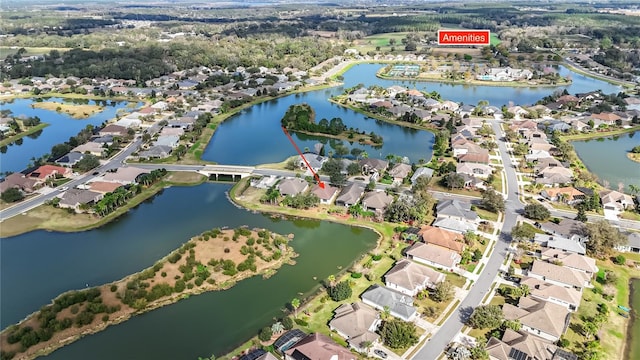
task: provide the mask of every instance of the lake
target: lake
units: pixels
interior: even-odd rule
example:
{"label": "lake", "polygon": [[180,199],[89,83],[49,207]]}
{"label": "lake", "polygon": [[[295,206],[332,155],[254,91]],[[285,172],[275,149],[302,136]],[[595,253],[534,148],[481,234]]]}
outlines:
{"label": "lake", "polygon": [[[385,87],[400,85],[430,92],[435,90],[441,94],[443,99],[447,99],[468,104],[476,104],[481,100],[487,100],[492,104],[498,106],[512,102],[519,104],[531,104],[561,88],[537,87],[507,87],[471,86],[426,82],[400,81],[381,79],[374,75],[383,64],[357,64],[344,74],[344,85],[339,87],[291,95],[256,105],[237,114],[220,125],[202,155],[202,159],[223,164],[246,165],[280,162],[297,153],[281,130],[280,121],[290,105],[304,103],[311,105],[316,110],[316,119],[340,117],[347,126],[382,135],[385,142],[381,148],[344,143],[350,148],[358,147],[366,150],[370,157],[384,158],[389,154],[407,156],[411,162],[417,163],[421,159],[428,161],[431,157],[434,138],[432,133],[422,130],[410,129],[376,120],[329,102],[327,98],[343,93],[344,89],[361,83],[366,86],[377,85]],[[607,93],[620,91],[620,87],[595,79],[589,78],[560,67],[559,72],[564,76],[571,74],[574,83],[566,87],[569,92],[574,93],[601,89]],[[292,135],[301,149],[310,148],[319,141],[327,143],[326,139],[293,133]]]}
{"label": "lake", "polygon": [[628,360],[632,360],[640,358],[640,341],[631,341],[631,339],[640,339],[640,320],[638,312],[640,308],[640,279],[632,279],[630,282],[631,293],[629,302],[632,314],[632,319],[629,325],[627,338],[626,359]]}
{"label": "lake", "polygon": [[[16,99],[1,104],[0,108],[11,110],[14,116],[24,115],[29,117],[38,116],[42,122],[51,124],[44,128],[41,134],[36,139],[28,136],[23,137],[21,145],[15,144],[9,145],[6,152],[0,155],[2,160],[2,172],[10,171],[15,172],[25,170],[32,157],[40,157],[49,152],[52,146],[64,142],[90,124],[96,126],[108,120],[115,118],[119,110],[126,109],[129,102],[121,101],[112,101],[52,98]],[[75,119],[66,114],[38,108],[32,108],[31,104],[38,101],[46,101],[65,102],[80,101],[92,105],[98,103],[104,106],[104,110],[90,117],[83,119]]]}
{"label": "lake", "polygon": [[600,138],[583,141],[576,141],[572,142],[577,154],[590,171],[596,175],[602,181],[607,181],[612,189],[617,189],[619,183],[623,183],[628,191],[630,185],[640,186],[640,164],[631,160],[627,157],[627,152],[631,150],[634,146],[640,145],[640,132],[633,132],[612,137]]}
{"label": "lake", "polygon": [[18,321],[47,303],[61,292],[109,282],[146,268],[196,234],[215,227],[248,225],[263,228],[282,234],[296,234],[291,244],[300,255],[293,266],[285,264],[272,278],[253,277],[226,291],[206,293],[145,314],[81,340],[51,354],[51,359],[80,359],[89,356],[94,359],[195,358],[211,354],[222,355],[283,315],[282,308],[299,293],[308,294],[318,288],[320,281],[348,266],[361,255],[375,246],[378,236],[371,230],[319,221],[273,219],[267,215],[257,214],[235,207],[224,197],[231,185],[206,183],[195,187],[172,187],[128,213],[117,221],[95,230],[69,234],[39,231],[1,240],[0,306],[2,328]]}

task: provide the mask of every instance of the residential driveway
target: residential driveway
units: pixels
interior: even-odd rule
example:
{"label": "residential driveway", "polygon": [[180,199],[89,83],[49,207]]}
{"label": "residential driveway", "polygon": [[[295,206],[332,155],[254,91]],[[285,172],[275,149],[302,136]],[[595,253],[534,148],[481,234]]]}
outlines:
{"label": "residential driveway", "polygon": [[604,209],[604,218],[607,220],[612,220],[616,221],[619,220],[618,216],[619,212],[615,210],[608,209]]}
{"label": "residential driveway", "polygon": [[402,357],[396,354],[379,343],[375,343],[371,349],[369,355],[374,358],[381,359],[381,357],[375,354],[374,350],[378,349],[386,353],[388,355],[387,356],[386,360],[402,360]]}

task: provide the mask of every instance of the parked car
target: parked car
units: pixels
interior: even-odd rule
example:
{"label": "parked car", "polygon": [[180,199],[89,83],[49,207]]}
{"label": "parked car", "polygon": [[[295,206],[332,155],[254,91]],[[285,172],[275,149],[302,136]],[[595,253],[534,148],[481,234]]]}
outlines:
{"label": "parked car", "polygon": [[387,357],[387,353],[381,350],[377,349],[375,351],[374,349],[374,354],[375,354],[381,358],[384,359],[388,358]]}

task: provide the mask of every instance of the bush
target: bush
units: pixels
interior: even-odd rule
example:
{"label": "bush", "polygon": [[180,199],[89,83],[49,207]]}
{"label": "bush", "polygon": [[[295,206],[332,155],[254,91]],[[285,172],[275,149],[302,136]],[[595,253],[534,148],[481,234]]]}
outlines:
{"label": "bush", "polygon": [[386,345],[393,349],[405,348],[417,344],[419,338],[417,334],[415,324],[396,319],[391,319],[383,323],[380,333],[385,345]]}
{"label": "bush", "polygon": [[283,326],[286,330],[289,330],[293,328],[294,324],[294,322],[291,317],[284,317],[281,322]]}
{"label": "bush", "polygon": [[113,284],[115,285],[111,285],[110,290],[112,292],[116,292],[117,290],[117,285]]}
{"label": "bush", "polygon": [[103,322],[107,322],[109,320],[109,316],[110,315],[106,314],[102,316],[102,320]]}
{"label": "bush", "polygon": [[329,296],[335,301],[341,301],[351,297],[352,293],[352,289],[347,281],[343,281],[338,283],[334,286],[329,289]]}
{"label": "bush", "polygon": [[304,327],[308,326],[308,323],[305,321],[301,319],[296,318],[295,321],[296,324],[300,326]]}
{"label": "bush", "polygon": [[376,254],[372,256],[373,261],[380,261],[382,259],[382,255],[378,254]]}
{"label": "bush", "polygon": [[174,264],[181,259],[181,255],[178,253],[174,253],[168,257],[168,261],[173,264]]}
{"label": "bush", "polygon": [[262,341],[269,341],[271,338],[273,334],[271,328],[267,326],[268,327],[264,327],[259,333],[258,338]]}
{"label": "bush", "polygon": [[626,258],[622,255],[617,255],[613,260],[614,263],[620,265],[622,265],[626,263]]}
{"label": "bush", "polygon": [[549,211],[544,205],[540,204],[527,204],[524,209],[524,216],[530,219],[537,220],[543,220],[547,219],[550,215]]}
{"label": "bush", "polygon": [[360,278],[362,277],[362,273],[358,272],[353,272],[352,274],[351,272],[351,277],[354,278]]}

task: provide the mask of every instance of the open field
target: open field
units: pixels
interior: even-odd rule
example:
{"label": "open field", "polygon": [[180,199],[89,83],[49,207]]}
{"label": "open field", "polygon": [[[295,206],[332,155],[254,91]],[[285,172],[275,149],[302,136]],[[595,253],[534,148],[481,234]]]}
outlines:
{"label": "open field", "polygon": [[[63,52],[70,50],[70,48],[62,48],[40,47],[24,47],[25,51],[24,56],[38,55],[42,55],[49,54],[51,50],[57,50]],[[0,46],[0,56],[3,60],[6,56],[16,54],[21,47],[16,47]]]}
{"label": "open field", "polygon": [[35,102],[31,105],[33,107],[67,114],[76,119],[80,119],[87,118],[91,116],[104,110],[104,106],[85,104],[73,104],[57,102]]}

